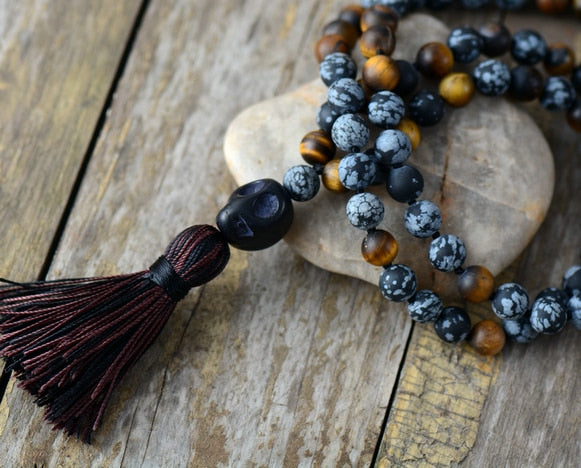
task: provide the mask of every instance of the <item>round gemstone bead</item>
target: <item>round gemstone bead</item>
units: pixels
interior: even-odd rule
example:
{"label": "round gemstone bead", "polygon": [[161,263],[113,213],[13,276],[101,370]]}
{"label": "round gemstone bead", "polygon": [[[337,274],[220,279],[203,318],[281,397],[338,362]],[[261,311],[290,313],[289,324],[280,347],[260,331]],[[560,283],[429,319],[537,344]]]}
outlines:
{"label": "round gemstone bead", "polygon": [[421,90],[415,94],[408,104],[409,117],[421,126],[431,126],[435,125],[441,121],[445,113],[445,104],[442,98],[438,95],[428,90]]}
{"label": "round gemstone bead", "polygon": [[461,297],[468,301],[476,303],[482,302],[490,298],[494,288],[494,278],[491,272],[483,266],[474,265],[467,268],[458,276],[458,289]]}
{"label": "round gemstone bead", "polygon": [[434,328],[438,336],[443,340],[450,343],[456,343],[464,340],[470,332],[471,328],[470,318],[464,309],[452,306],[444,308],[440,315],[434,323]]}
{"label": "round gemstone bead", "polygon": [[515,99],[523,101],[530,101],[539,98],[542,92],[544,85],[544,79],[540,72],[534,67],[527,65],[518,65],[510,71],[511,78],[510,82],[510,86],[508,91],[510,96]]}
{"label": "round gemstone bead", "polygon": [[380,127],[385,128],[398,125],[405,113],[405,105],[403,99],[393,92],[385,90],[373,94],[368,105],[368,116],[370,121],[374,124]]}
{"label": "round gemstone bead", "polygon": [[567,312],[562,302],[552,297],[539,297],[533,304],[531,311],[530,324],[538,333],[553,334],[562,330],[566,323],[567,319]]}
{"label": "round gemstone bead", "polygon": [[333,141],[337,147],[346,152],[357,152],[366,145],[369,138],[370,129],[364,119],[358,115],[349,113],[338,117],[332,127],[331,133]]}
{"label": "round gemstone bead", "polygon": [[552,111],[555,110],[567,110],[573,103],[575,99],[575,91],[569,80],[563,77],[556,77],[552,76],[547,79],[540,98],[540,104],[545,108]]}
{"label": "round gemstone bead", "polygon": [[336,147],[328,133],[322,130],[316,130],[307,133],[300,142],[299,147],[299,151],[304,160],[308,163],[313,165],[317,164],[324,165],[333,158],[336,152]]}
{"label": "round gemstone bead", "polygon": [[431,42],[422,46],[417,53],[416,58],[415,65],[419,72],[425,76],[431,78],[441,78],[450,72],[454,64],[454,57],[450,48],[445,44],[438,42]]}
{"label": "round gemstone bead", "polygon": [[498,354],[504,347],[506,339],[505,333],[501,325],[491,320],[484,320],[477,323],[472,329],[468,339],[469,344],[481,355],[490,356]]}
{"label": "round gemstone bead", "polygon": [[430,290],[419,290],[416,295],[409,300],[407,308],[410,316],[414,321],[422,323],[431,322],[435,321],[439,316],[443,309],[443,303],[439,296],[434,292]]}
{"label": "round gemstone bead", "polygon": [[341,78],[330,85],[328,92],[328,102],[335,110],[341,114],[356,112],[363,108],[365,101],[365,94],[361,86],[353,78]]}
{"label": "round gemstone bead", "polygon": [[395,61],[399,72],[399,79],[393,91],[401,96],[407,96],[414,92],[418,85],[419,81],[419,74],[415,67],[408,61],[399,59]]}
{"label": "round gemstone bead", "polygon": [[342,9],[339,15],[339,19],[347,22],[353,25],[356,29],[359,34],[361,32],[360,25],[362,15],[364,12],[363,6],[354,4],[350,4]]}
{"label": "round gemstone bead", "polygon": [[581,293],[581,265],[574,265],[567,270],[564,274],[562,280],[562,287],[568,294]]}
{"label": "round gemstone bead", "polygon": [[319,63],[328,55],[335,52],[349,53],[350,49],[349,45],[346,41],[341,35],[335,34],[331,34],[329,35],[325,35],[320,38],[316,44],[314,49],[316,58]]}
{"label": "round gemstone bead", "polygon": [[429,259],[431,263],[437,270],[445,272],[451,272],[461,267],[466,258],[467,253],[464,244],[460,238],[451,234],[445,234],[438,237],[431,242],[429,250]]}
{"label": "round gemstone bead", "polygon": [[510,72],[507,66],[501,61],[493,59],[489,59],[480,63],[473,71],[473,77],[477,90],[486,96],[498,96],[503,94],[509,89],[510,83]]}
{"label": "round gemstone bead", "polygon": [[547,298],[559,302],[563,307],[567,304],[568,296],[566,292],[560,289],[552,287],[549,287],[544,289],[536,296],[535,301],[540,298]]}
{"label": "round gemstone bead", "polygon": [[567,312],[570,319],[576,329],[581,330],[581,293],[574,293],[569,299],[567,303]]}
{"label": "round gemstone bead", "polygon": [[379,282],[379,287],[382,295],[387,299],[396,302],[401,302],[406,301],[416,294],[417,284],[417,280],[414,272],[408,266],[401,264],[395,264],[387,267],[381,272]]}
{"label": "round gemstone bead", "polygon": [[366,230],[375,228],[380,224],[383,219],[384,213],[384,206],[378,196],[368,192],[356,194],[349,199],[346,205],[346,213],[349,220],[352,225],[359,229]]}
{"label": "round gemstone bead", "polygon": [[576,90],[577,92],[581,93],[581,64],[575,67],[572,71],[571,76],[571,82]]}
{"label": "round gemstone bead", "polygon": [[516,342],[522,344],[528,343],[534,340],[538,336],[538,332],[530,325],[530,315],[528,312],[526,315],[518,319],[504,320],[503,325],[504,330],[507,337]]}
{"label": "round gemstone bead", "polygon": [[289,193],[292,199],[298,201],[302,202],[310,200],[317,194],[320,188],[320,180],[318,174],[312,166],[300,165],[296,165],[287,170],[283,178],[283,184]]}
{"label": "round gemstone bead", "polygon": [[321,78],[325,85],[330,86],[334,82],[342,78],[355,78],[357,73],[357,66],[351,57],[347,54],[339,52],[335,52],[326,56],[321,62],[319,69]]}
{"label": "round gemstone bead", "polygon": [[469,63],[478,58],[481,52],[482,44],[482,38],[476,30],[470,27],[460,27],[452,29],[447,40],[447,45],[452,51],[455,61],[459,63]]}
{"label": "round gemstone bead", "polygon": [[573,50],[565,44],[560,43],[556,43],[550,45],[544,58],[544,66],[548,73],[552,75],[567,75],[571,73],[575,65],[575,56]]}
{"label": "round gemstone bead", "polygon": [[386,55],[376,55],[367,59],[362,68],[362,78],[364,83],[370,88],[375,91],[388,90],[393,90],[396,86],[400,78],[399,69],[396,62]]}
{"label": "round gemstone bead", "polygon": [[475,91],[475,86],[471,77],[465,73],[451,73],[442,79],[439,85],[439,92],[442,98],[449,104],[455,107],[464,107],[472,98]]}
{"label": "round gemstone bead", "polygon": [[376,266],[385,266],[391,264],[397,255],[398,249],[398,245],[396,239],[388,232],[384,230],[375,229],[368,232],[361,245],[361,250],[363,258],[369,263]]}
{"label": "round gemstone bead", "polygon": [[512,37],[508,29],[502,24],[495,22],[489,22],[480,27],[478,31],[482,39],[482,52],[489,57],[498,57],[509,51],[512,44]]}
{"label": "round gemstone bead", "polygon": [[337,19],[326,24],[323,29],[322,34],[327,35],[337,34],[344,38],[350,49],[353,48],[357,41],[359,36],[358,28],[352,24],[341,19]]}
{"label": "round gemstone bead", "polygon": [[364,31],[373,26],[381,25],[389,28],[394,32],[396,31],[399,20],[399,16],[395,10],[386,5],[380,4],[375,4],[363,12],[361,16],[361,29]]}
{"label": "round gemstone bead", "polygon": [[360,40],[360,49],[361,53],[366,59],[377,55],[391,55],[391,54],[395,48],[396,42],[395,36],[393,32],[389,27],[382,25],[375,25],[366,29],[363,33]]}
{"label": "round gemstone bead", "polygon": [[442,224],[442,220],[441,213],[437,205],[430,201],[426,200],[419,200],[406,208],[405,215],[405,226],[409,233],[418,238],[426,238],[431,236],[439,230]]}
{"label": "round gemstone bead", "polygon": [[321,177],[322,182],[326,189],[330,191],[335,193],[339,193],[346,192],[347,190],[340,181],[338,173],[338,167],[341,159],[333,159],[326,164],[323,169]]}
{"label": "round gemstone bead", "polygon": [[316,116],[316,120],[318,127],[330,135],[333,124],[340,115],[327,101],[321,105]]}
{"label": "round gemstone bead", "polygon": [[542,12],[548,14],[559,13],[567,9],[569,5],[569,0],[536,0],[536,4],[538,9]]}
{"label": "round gemstone bead", "polygon": [[387,129],[380,133],[375,142],[375,154],[381,165],[392,165],[404,163],[409,157],[411,153],[411,143],[407,135],[399,130]]}
{"label": "round gemstone bead", "polygon": [[392,167],[388,173],[386,185],[388,192],[393,199],[399,202],[408,203],[415,201],[422,193],[424,185],[423,177],[417,169],[408,165],[404,165],[397,167]]}
{"label": "round gemstone bead", "polygon": [[377,169],[377,164],[374,158],[365,153],[350,153],[340,160],[338,170],[339,178],[344,186],[350,190],[360,190],[364,189],[373,183],[376,177]]}
{"label": "round gemstone bead", "polygon": [[520,285],[516,283],[505,283],[498,287],[492,296],[491,307],[494,313],[499,317],[503,319],[516,320],[522,317],[527,313],[529,305],[529,298],[525,289]]}
{"label": "round gemstone bead", "polygon": [[381,0],[374,3],[379,3],[392,9],[401,17],[405,15],[408,12],[410,4],[409,0]]}
{"label": "round gemstone bead", "polygon": [[415,150],[419,145],[421,141],[421,133],[419,128],[417,124],[412,120],[404,117],[396,127],[396,129],[402,131],[407,135],[410,140],[412,146],[412,150]]}
{"label": "round gemstone bead", "polygon": [[511,54],[516,61],[523,64],[534,65],[542,61],[546,55],[547,49],[547,44],[541,35],[537,32],[532,30],[525,29],[519,31],[514,34],[511,49]]}

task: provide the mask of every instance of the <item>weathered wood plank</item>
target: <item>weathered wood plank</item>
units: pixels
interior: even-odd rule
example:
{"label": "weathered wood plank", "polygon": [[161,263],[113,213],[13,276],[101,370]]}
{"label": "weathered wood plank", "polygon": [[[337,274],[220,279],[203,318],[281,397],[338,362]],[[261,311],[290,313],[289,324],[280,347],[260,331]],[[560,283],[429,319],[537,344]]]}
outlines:
{"label": "weathered wood plank", "polygon": [[[19,464],[31,461],[40,465],[109,466],[125,465],[206,466],[241,464],[366,464],[370,463],[410,326],[404,315],[390,311],[372,286],[325,273],[297,258],[284,244],[267,252],[235,253],[225,274],[191,296],[179,307],[153,348],[124,382],[92,447],[86,447],[52,432],[40,422],[41,414],[19,390],[12,389],[6,406],[11,415],[26,414],[31,423],[16,428],[11,417],[4,427],[10,431],[11,463]],[[310,49],[321,26],[338,7],[331,2],[294,2],[248,1],[244,3],[204,1],[157,2],[151,5],[107,123],[97,147],[50,276],[98,274],[144,268],[156,258],[173,235],[190,223],[211,222],[234,186],[221,157],[222,136],[231,117],[247,105],[300,85],[318,73]],[[276,148],[265,148],[265,161],[276,156]]]}
{"label": "weathered wood plank", "polygon": [[[580,351],[579,332],[570,328],[556,337],[543,337],[531,345],[508,345],[500,358],[487,358],[476,355],[466,344],[456,349],[437,343],[433,331],[416,326],[383,441],[378,465],[407,464],[486,466],[576,466],[581,458],[581,449],[578,443],[581,429],[581,410],[576,392],[581,382],[577,368]],[[505,273],[504,279],[508,281],[516,276],[530,291],[533,298],[544,286],[560,286],[561,275],[568,266],[579,261],[579,233],[581,229],[581,206],[579,202],[581,142],[579,136],[568,128],[562,113],[551,113],[534,106],[529,107],[550,143],[555,159],[557,183],[553,203],[541,230],[513,270]],[[573,18],[550,18],[523,13],[508,17],[508,26],[513,32],[526,27],[539,30],[550,43],[560,41],[576,46],[578,56],[581,37],[579,21]],[[446,14],[448,21],[472,24],[463,16]],[[476,316],[491,316],[486,307],[472,308]]]}

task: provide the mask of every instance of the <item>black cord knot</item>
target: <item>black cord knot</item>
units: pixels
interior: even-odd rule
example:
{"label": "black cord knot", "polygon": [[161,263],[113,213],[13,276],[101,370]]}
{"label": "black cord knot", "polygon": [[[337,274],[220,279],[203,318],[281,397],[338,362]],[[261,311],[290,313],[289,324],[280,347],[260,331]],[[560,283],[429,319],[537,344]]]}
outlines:
{"label": "black cord knot", "polygon": [[150,266],[149,270],[148,277],[152,282],[161,287],[174,302],[178,302],[186,296],[190,288],[190,287],[177,273],[166,257],[162,255]]}

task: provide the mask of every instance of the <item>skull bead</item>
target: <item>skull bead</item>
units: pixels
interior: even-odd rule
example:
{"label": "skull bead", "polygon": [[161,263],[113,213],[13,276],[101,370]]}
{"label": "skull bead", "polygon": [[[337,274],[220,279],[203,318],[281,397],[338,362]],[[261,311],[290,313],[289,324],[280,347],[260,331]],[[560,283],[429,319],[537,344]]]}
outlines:
{"label": "skull bead", "polygon": [[230,197],[227,204],[221,209],[217,216],[217,225],[230,245],[242,250],[259,250],[269,247],[282,239],[289,229],[292,223],[294,213],[291,199],[285,188],[275,180],[269,179],[259,179],[244,185],[235,190]]}

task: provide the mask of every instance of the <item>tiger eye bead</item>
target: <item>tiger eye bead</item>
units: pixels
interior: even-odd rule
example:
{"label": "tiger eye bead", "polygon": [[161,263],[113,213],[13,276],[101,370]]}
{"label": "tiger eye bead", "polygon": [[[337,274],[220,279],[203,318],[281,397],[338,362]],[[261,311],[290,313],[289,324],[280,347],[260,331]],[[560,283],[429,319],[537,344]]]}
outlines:
{"label": "tiger eye bead", "polygon": [[375,91],[386,90],[390,90],[394,89],[398,82],[400,76],[398,67],[395,61],[386,55],[377,55],[368,59],[363,66],[362,71],[363,82]]}
{"label": "tiger eye bead", "polygon": [[329,135],[324,130],[316,130],[307,133],[300,142],[299,151],[304,160],[308,163],[313,165],[318,164],[323,165],[332,160],[336,152],[336,146]]}
{"label": "tiger eye bead", "polygon": [[569,0],[536,0],[536,5],[539,10],[544,13],[549,14],[558,13],[562,12],[566,10],[569,4]]}
{"label": "tiger eye bead", "polygon": [[364,259],[369,263],[376,266],[385,266],[391,264],[395,258],[398,252],[398,245],[396,239],[387,231],[378,229],[369,231],[362,243],[361,248],[361,252]]}
{"label": "tiger eye bead", "polygon": [[449,104],[455,107],[463,107],[472,99],[475,89],[474,83],[471,77],[465,73],[450,73],[443,78],[439,85],[439,92],[442,98]]}
{"label": "tiger eye bead", "polygon": [[450,72],[454,64],[454,58],[451,49],[443,43],[437,42],[430,42],[421,47],[416,56],[416,67],[420,73],[429,78],[441,78]]}
{"label": "tiger eye bead", "polygon": [[339,19],[349,23],[355,27],[359,34],[361,33],[361,29],[360,24],[362,15],[365,10],[363,6],[355,4],[351,4],[346,6],[341,10],[339,15]]}
{"label": "tiger eye bead", "polygon": [[394,33],[388,27],[381,25],[377,25],[369,28],[362,34],[360,41],[360,49],[363,56],[367,58],[377,55],[390,55],[394,51],[396,42]]}
{"label": "tiger eye bead", "polygon": [[343,185],[339,177],[338,170],[340,159],[333,159],[326,163],[323,169],[321,177],[322,182],[326,189],[332,192],[337,193],[342,193],[348,191]]}
{"label": "tiger eye bead", "polygon": [[354,47],[359,37],[358,29],[352,24],[348,22],[339,19],[331,22],[325,25],[323,29],[323,35],[331,35],[335,34],[339,35],[344,38],[345,42],[349,45],[350,49]]}
{"label": "tiger eye bead", "polygon": [[364,33],[369,27],[380,25],[386,26],[394,32],[396,32],[399,19],[398,13],[388,6],[379,4],[375,4],[363,12],[361,16],[361,21],[360,28]]}
{"label": "tiger eye bead", "polygon": [[549,45],[544,60],[544,66],[547,72],[552,75],[566,75],[570,74],[575,66],[575,56],[573,50],[565,44],[559,43]]}
{"label": "tiger eye bead", "polygon": [[469,267],[461,273],[458,279],[458,287],[461,297],[471,302],[482,302],[490,298],[494,289],[494,278],[492,274],[489,270],[482,266],[475,265]]}
{"label": "tiger eye bead", "polygon": [[316,59],[319,63],[328,55],[335,52],[342,52],[348,54],[350,53],[350,49],[349,45],[345,39],[341,35],[335,34],[327,35],[321,37],[316,44],[314,50]]}
{"label": "tiger eye bead", "polygon": [[506,335],[501,325],[491,320],[484,320],[474,325],[468,338],[468,343],[480,354],[486,356],[492,356],[498,354],[504,347],[506,340]]}
{"label": "tiger eye bead", "polygon": [[399,130],[406,134],[411,142],[412,150],[415,150],[419,145],[421,141],[421,132],[419,126],[412,120],[408,118],[403,118],[400,122],[395,128]]}

